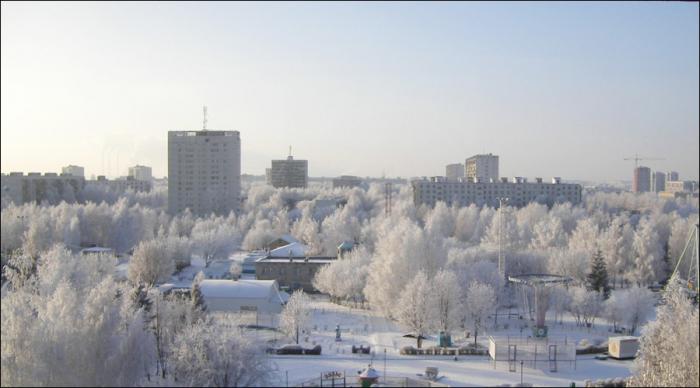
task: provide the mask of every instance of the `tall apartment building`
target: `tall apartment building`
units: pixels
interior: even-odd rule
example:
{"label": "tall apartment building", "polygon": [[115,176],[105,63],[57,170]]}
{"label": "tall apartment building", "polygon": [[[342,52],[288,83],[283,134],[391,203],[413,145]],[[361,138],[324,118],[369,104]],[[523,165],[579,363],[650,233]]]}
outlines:
{"label": "tall apartment building", "polygon": [[554,203],[567,201],[576,204],[581,203],[582,187],[577,184],[571,184],[561,183],[561,179],[557,177],[552,179],[552,183],[544,183],[541,178],[536,178],[534,182],[528,183],[526,178],[516,177],[510,183],[506,177],[494,182],[487,182],[479,178],[464,178],[457,181],[451,181],[441,177],[434,177],[430,179],[414,180],[411,183],[413,190],[414,204],[419,207],[422,203],[432,207],[439,201],[445,202],[449,206],[455,205],[466,206],[473,204],[481,206],[486,205],[495,207],[499,205],[499,198],[507,198],[510,206],[522,207],[533,201],[550,205]]}
{"label": "tall apartment building", "polygon": [[152,168],[147,166],[135,165],[137,166],[129,167],[128,172],[128,176],[140,181],[148,181],[152,180]]}
{"label": "tall apartment building", "polygon": [[450,164],[446,166],[446,176],[448,180],[456,180],[465,176],[465,165],[460,163],[455,163],[457,164]]}
{"label": "tall apartment building", "polygon": [[12,172],[8,175],[4,174],[0,175],[0,188],[2,196],[17,204],[32,202],[40,203],[46,201],[52,204],[56,204],[63,200],[70,203],[80,199],[81,194],[85,186],[85,179],[81,176],[75,176],[67,173],[63,173],[59,175],[55,173],[46,173],[42,174],[35,172],[31,172],[25,175],[21,172]]}
{"label": "tall apartment building", "polygon": [[172,215],[189,208],[195,215],[227,214],[231,211],[238,211],[240,204],[241,148],[239,131],[224,131],[203,130],[199,131],[168,131],[168,209]]}
{"label": "tall apartment building", "polygon": [[339,188],[344,187],[346,188],[357,187],[361,185],[361,178],[354,176],[343,175],[333,179],[333,188]]}
{"label": "tall apartment building", "polygon": [[62,174],[68,174],[74,176],[80,177],[84,177],[84,167],[72,165],[62,167]]}
{"label": "tall apartment building", "polygon": [[678,172],[672,171],[666,173],[666,181],[679,181],[679,176]]}
{"label": "tall apartment building", "polygon": [[308,181],[308,160],[294,160],[291,154],[286,160],[272,160],[270,171],[270,184],[274,187],[279,188],[283,187],[294,188],[303,188],[307,187]]}
{"label": "tall apartment building", "polygon": [[488,154],[479,154],[466,159],[465,164],[465,172],[467,178],[479,178],[487,182],[491,181],[496,182],[499,178],[499,157],[490,153]]}
{"label": "tall apartment building", "polygon": [[633,184],[632,191],[638,193],[643,192],[647,192],[651,191],[651,172],[650,168],[641,166],[634,169]]}
{"label": "tall apartment building", "polygon": [[666,174],[662,172],[654,172],[651,176],[651,188],[653,192],[657,193],[661,192],[665,190]]}

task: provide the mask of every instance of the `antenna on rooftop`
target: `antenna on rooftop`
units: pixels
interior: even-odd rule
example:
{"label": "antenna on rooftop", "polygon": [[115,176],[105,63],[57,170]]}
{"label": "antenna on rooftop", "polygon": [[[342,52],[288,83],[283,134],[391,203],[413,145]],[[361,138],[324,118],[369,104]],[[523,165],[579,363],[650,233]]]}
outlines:
{"label": "antenna on rooftop", "polygon": [[293,156],[292,155],[292,148],[290,144],[289,149],[289,157]]}
{"label": "antenna on rooftop", "polygon": [[203,106],[203,130],[206,131],[207,121],[207,106]]}

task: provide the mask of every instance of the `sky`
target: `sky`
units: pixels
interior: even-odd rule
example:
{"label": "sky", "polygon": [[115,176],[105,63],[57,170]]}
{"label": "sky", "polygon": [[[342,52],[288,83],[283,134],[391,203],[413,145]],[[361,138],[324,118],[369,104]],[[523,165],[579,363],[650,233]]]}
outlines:
{"label": "sky", "polygon": [[445,165],[459,162],[476,153],[499,154],[501,176],[550,177],[594,181],[631,180],[634,163],[623,158],[638,155],[663,159],[639,162],[657,171],[677,170],[683,179],[699,179],[699,11],[697,3],[662,2],[644,3],[420,3],[11,3],[1,3],[1,171],[60,172],[62,165],[84,165],[87,175],[125,176],[129,165],[151,165],[157,178],[167,174],[167,130],[201,130],[203,104],[208,107],[208,129],[240,131],[242,146],[242,173],[262,175],[272,159],[285,158],[290,145],[295,158],[309,160],[309,176],[351,175],[401,177],[445,175]]}

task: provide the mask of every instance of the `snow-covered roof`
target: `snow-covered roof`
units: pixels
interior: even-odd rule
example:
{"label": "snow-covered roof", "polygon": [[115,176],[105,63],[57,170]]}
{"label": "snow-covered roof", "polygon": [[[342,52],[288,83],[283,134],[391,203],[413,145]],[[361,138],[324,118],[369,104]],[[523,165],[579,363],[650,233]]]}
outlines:
{"label": "snow-covered roof", "polygon": [[347,241],[343,241],[338,247],[338,249],[349,250],[353,249],[354,247],[354,243],[346,240]]}
{"label": "snow-covered roof", "polygon": [[289,234],[285,234],[279,237],[279,239],[281,239],[289,243],[300,243],[300,241],[291,235]]}
{"label": "snow-covered roof", "polygon": [[359,373],[359,377],[369,379],[376,378],[380,377],[379,373],[373,368],[369,367],[365,369],[364,369],[360,375]]}
{"label": "snow-covered roof", "polygon": [[307,246],[297,242],[296,242],[271,250],[269,254],[270,257],[290,257],[288,256],[297,257],[301,257],[305,256],[307,250]]}
{"label": "snow-covered roof", "polygon": [[633,336],[618,336],[616,337],[609,337],[609,341],[624,341],[637,340],[640,338]]}
{"label": "snow-covered roof", "polygon": [[240,280],[236,281],[232,280],[227,280],[205,279],[200,284],[200,290],[205,297],[224,298],[241,298],[268,299],[273,291],[277,289],[276,280]]}
{"label": "snow-covered roof", "polygon": [[280,257],[266,257],[257,259],[256,262],[269,263],[305,263],[320,264],[331,263],[338,259],[337,258],[328,256],[324,256],[322,257],[293,257],[290,262],[290,258]]}
{"label": "snow-covered roof", "polygon": [[85,254],[92,253],[113,253],[113,249],[112,248],[98,247],[92,247],[88,248],[81,249],[81,253]]}

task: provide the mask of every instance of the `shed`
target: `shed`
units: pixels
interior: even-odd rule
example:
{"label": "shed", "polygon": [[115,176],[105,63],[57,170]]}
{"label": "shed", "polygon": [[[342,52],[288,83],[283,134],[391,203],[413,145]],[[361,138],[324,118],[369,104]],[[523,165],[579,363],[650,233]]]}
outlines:
{"label": "shed", "polygon": [[616,337],[609,337],[608,344],[608,352],[609,356],[618,359],[631,359],[636,357],[636,354],[639,347],[638,337],[630,336],[620,336]]}
{"label": "shed", "polygon": [[200,289],[205,301],[208,311],[234,312],[249,311],[263,313],[272,313],[276,314],[282,312],[282,307],[285,301],[279,291],[278,283],[273,280],[225,280],[205,279],[200,284]]}

